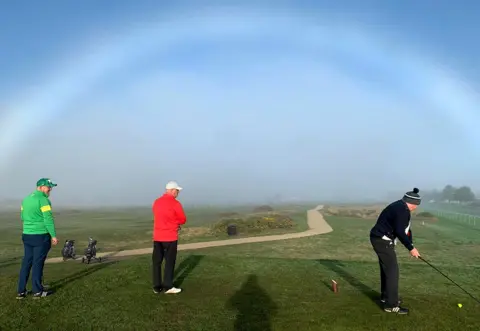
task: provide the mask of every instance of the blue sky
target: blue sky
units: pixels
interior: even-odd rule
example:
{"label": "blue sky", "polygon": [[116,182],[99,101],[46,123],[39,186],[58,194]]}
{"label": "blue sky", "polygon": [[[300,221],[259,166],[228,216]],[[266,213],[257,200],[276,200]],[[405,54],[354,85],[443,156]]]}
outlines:
{"label": "blue sky", "polygon": [[[37,177],[49,176],[61,183],[54,199],[65,204],[119,204],[126,200],[136,204],[149,204],[168,180],[175,179],[187,188],[182,197],[188,202],[245,202],[277,196],[312,200],[380,198],[391,192],[402,192],[416,186],[423,188],[468,184],[480,188],[477,172],[480,161],[476,153],[480,137],[475,125],[480,119],[477,107],[480,70],[475,63],[480,55],[474,34],[479,28],[474,15],[480,8],[476,3],[437,1],[434,6],[410,1],[305,1],[251,2],[226,6],[219,2],[167,1],[41,1],[18,1],[1,4],[0,59],[0,178],[10,187],[3,197],[20,197],[30,190]],[[89,186],[89,194],[82,193],[84,184]]]}

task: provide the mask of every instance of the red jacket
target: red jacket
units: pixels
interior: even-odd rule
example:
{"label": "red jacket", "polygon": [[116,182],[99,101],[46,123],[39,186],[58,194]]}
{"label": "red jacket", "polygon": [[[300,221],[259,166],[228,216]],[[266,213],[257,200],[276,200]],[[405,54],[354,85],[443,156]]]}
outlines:
{"label": "red jacket", "polygon": [[153,241],[169,242],[178,240],[178,232],[180,225],[186,224],[186,216],[180,202],[174,197],[168,194],[165,194],[154,201],[152,209],[154,218]]}

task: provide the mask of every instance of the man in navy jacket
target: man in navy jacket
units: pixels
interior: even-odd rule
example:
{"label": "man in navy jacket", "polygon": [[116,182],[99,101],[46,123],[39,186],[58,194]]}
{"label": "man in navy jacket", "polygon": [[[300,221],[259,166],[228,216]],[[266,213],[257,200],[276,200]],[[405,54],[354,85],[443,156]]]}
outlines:
{"label": "man in navy jacket", "polygon": [[381,300],[384,305],[384,311],[400,314],[408,314],[408,309],[400,306],[400,302],[398,292],[399,274],[399,270],[395,248],[397,238],[410,252],[411,256],[419,258],[420,254],[413,244],[411,226],[411,212],[416,209],[421,202],[418,189],[414,187],[413,191],[407,192],[401,199],[390,204],[382,211],[370,233],[370,240],[374,250],[378,256],[381,274]]}

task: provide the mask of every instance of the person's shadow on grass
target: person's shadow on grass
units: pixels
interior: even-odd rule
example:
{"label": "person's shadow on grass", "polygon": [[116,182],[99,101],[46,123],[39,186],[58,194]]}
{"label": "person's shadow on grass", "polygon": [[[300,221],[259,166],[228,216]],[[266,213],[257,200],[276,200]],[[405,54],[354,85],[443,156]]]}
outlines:
{"label": "person's shadow on grass", "polygon": [[184,281],[191,273],[204,257],[203,255],[190,255],[181,262],[178,266],[175,271],[176,275],[175,280],[174,282],[176,286],[180,287]]}
{"label": "person's shadow on grass", "polygon": [[80,271],[69,275],[50,284],[48,289],[55,292],[67,285],[73,282],[81,279],[103,269],[115,264],[120,261],[107,261],[109,262],[104,262],[89,266],[84,269]]}
{"label": "person's shadow on grass", "polygon": [[236,319],[234,325],[234,331],[272,331],[271,321],[271,317],[275,315],[278,308],[274,301],[270,297],[260,286],[256,275],[250,275],[247,280],[242,286],[229,300],[227,304],[229,308],[237,309]]}

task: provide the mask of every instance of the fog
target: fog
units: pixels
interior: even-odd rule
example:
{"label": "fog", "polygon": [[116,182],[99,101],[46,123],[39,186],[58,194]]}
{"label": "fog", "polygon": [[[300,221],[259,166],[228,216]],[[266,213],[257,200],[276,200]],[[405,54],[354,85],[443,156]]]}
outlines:
{"label": "fog", "polygon": [[[180,40],[165,51],[165,44],[129,55],[130,61],[119,60],[115,69],[97,79],[81,76],[86,71],[98,72],[104,69],[90,65],[102,54],[115,63],[120,55],[115,47],[101,46],[98,41],[85,47],[87,37],[76,42],[68,41],[72,53],[57,54],[50,48],[51,57],[28,66],[29,70],[38,69],[39,77],[14,80],[15,84],[0,86],[4,106],[1,115],[2,163],[0,200],[16,201],[35,189],[35,181],[43,176],[51,178],[59,184],[52,194],[53,204],[73,206],[149,205],[162,192],[166,181],[175,180],[185,188],[179,199],[187,204],[232,204],[292,201],[361,201],[390,199],[416,187],[421,189],[443,188],[445,184],[480,186],[477,170],[480,162],[475,150],[479,140],[471,121],[479,118],[472,110],[478,94],[459,69],[453,70],[445,59],[423,58],[434,70],[418,64],[421,54],[407,44],[402,46],[403,58],[381,50],[388,47],[388,39],[364,32],[374,43],[341,51],[324,45],[320,47],[307,38],[299,43],[295,36],[305,36],[312,26],[295,25],[295,34],[288,34],[289,26],[278,26],[267,33],[252,31],[206,38],[200,29],[202,22],[188,25],[186,21],[170,25],[172,29],[179,26],[196,34],[195,39]],[[138,37],[152,32],[146,25],[137,29],[129,45],[141,44]],[[88,66],[80,55],[99,46],[105,53],[89,55]],[[104,24],[100,20],[87,24],[89,33]],[[239,23],[243,17],[228,11]],[[22,120],[12,120],[14,114],[22,114]],[[68,30],[57,42],[68,39]],[[102,39],[109,46],[109,32]],[[216,24],[229,26],[230,19]],[[4,66],[17,63],[12,57]],[[69,58],[63,54],[81,54]],[[126,13],[121,22],[130,19]],[[55,80],[53,89],[48,79]],[[29,98],[29,93],[35,93],[36,98]],[[154,45],[156,38],[148,38]]]}

